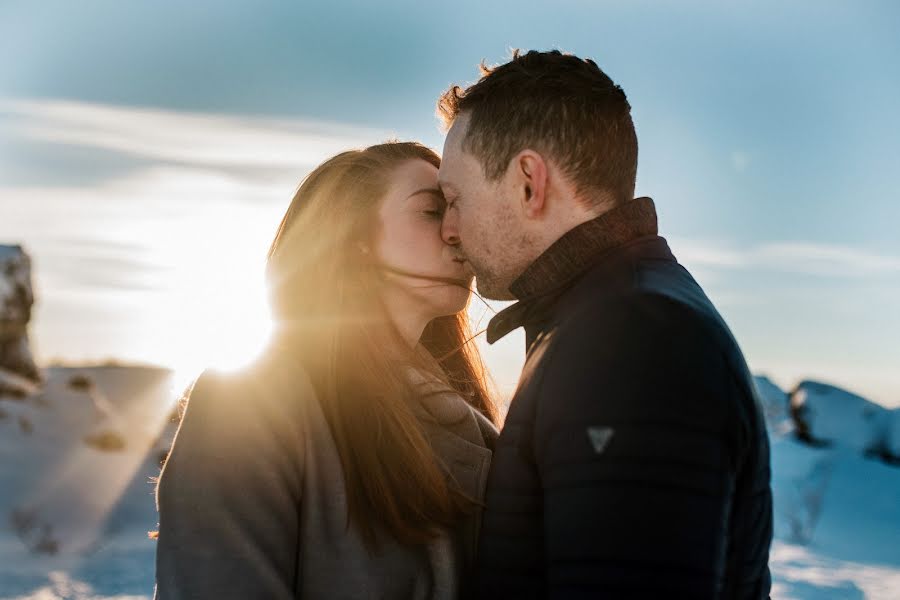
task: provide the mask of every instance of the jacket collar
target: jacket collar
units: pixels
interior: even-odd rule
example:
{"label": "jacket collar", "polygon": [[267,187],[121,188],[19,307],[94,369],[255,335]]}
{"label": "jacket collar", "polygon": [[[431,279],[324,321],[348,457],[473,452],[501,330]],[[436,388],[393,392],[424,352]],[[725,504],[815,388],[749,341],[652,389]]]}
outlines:
{"label": "jacket collar", "polygon": [[463,439],[470,444],[492,449],[498,435],[496,427],[476,409],[469,404],[459,393],[444,382],[409,365],[406,371],[415,393],[415,400],[411,408],[422,423],[436,426],[441,430]]}
{"label": "jacket collar", "polygon": [[556,241],[530,265],[510,286],[510,292],[520,301],[496,314],[487,325],[487,342],[492,344],[523,324],[536,307],[566,288],[606,254],[615,248],[641,237],[658,235],[657,215],[653,201],[650,197],[640,197],[623,204],[573,228]]}

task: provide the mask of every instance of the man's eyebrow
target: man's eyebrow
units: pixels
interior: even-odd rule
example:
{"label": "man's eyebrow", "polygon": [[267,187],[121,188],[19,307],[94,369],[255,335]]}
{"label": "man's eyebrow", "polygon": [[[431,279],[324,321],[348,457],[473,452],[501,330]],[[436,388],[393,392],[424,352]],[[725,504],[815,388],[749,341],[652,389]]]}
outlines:
{"label": "man's eyebrow", "polygon": [[408,199],[420,194],[426,193],[438,196],[439,198],[443,199],[443,194],[441,190],[437,188],[422,188],[415,191],[408,196]]}

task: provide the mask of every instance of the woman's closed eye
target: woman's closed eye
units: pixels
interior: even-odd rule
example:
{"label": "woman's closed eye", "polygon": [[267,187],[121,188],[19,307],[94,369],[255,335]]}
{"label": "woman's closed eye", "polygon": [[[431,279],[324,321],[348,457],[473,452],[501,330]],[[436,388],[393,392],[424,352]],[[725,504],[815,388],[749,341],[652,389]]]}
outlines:
{"label": "woman's closed eye", "polygon": [[438,189],[430,188],[426,188],[414,192],[410,197],[413,203],[412,209],[430,220],[438,220],[442,219],[446,208],[446,203],[442,195]]}
{"label": "woman's closed eye", "polygon": [[428,203],[424,204],[422,212],[429,218],[436,219],[442,219],[447,207],[447,202],[441,197],[432,197]]}

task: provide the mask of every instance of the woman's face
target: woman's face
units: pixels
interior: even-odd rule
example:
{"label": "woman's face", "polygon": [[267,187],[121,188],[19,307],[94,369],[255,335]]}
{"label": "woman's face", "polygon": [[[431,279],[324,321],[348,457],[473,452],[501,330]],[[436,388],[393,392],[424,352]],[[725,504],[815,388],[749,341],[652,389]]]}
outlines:
{"label": "woman's face", "polygon": [[388,189],[379,209],[381,224],[375,238],[375,252],[382,263],[388,268],[410,273],[455,280],[456,284],[388,273],[387,277],[391,286],[400,290],[406,301],[415,304],[414,308],[431,317],[450,315],[463,310],[468,300],[473,274],[452,246],[444,242],[441,235],[441,225],[445,204],[437,182],[438,169],[424,160],[413,159],[394,169]]}

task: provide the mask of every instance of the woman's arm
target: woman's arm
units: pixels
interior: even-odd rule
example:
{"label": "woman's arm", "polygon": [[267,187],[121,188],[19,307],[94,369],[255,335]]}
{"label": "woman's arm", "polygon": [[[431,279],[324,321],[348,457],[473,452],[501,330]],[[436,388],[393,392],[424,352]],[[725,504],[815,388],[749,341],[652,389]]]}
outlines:
{"label": "woman's arm", "polygon": [[162,471],[157,488],[159,532],[156,560],[156,600],[171,600],[203,598],[281,600],[296,597],[299,529],[298,514],[301,491],[304,439],[297,398],[264,377],[232,376],[205,371],[194,386],[169,456]]}

